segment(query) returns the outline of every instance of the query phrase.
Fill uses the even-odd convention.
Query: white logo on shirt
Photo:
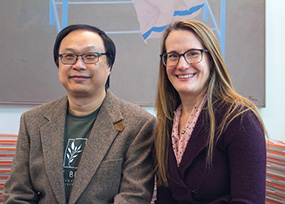
[[[77,169],[79,167],[76,165],[77,164],[73,162],[75,158],[79,156],[82,152],[87,143],[87,138],[76,138],[74,139],[69,139],[66,147],[65,150],[64,158],[64,162],[63,167],[66,168],[73,168]]]

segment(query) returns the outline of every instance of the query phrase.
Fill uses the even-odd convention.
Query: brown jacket
[[[154,166],[151,153],[153,146],[153,132],[156,118],[143,109],[137,106],[124,101],[116,97],[109,91],[102,105],[90,134],[87,145],[84,150],[78,169],[68,204],[82,203],[95,204],[119,203],[122,204],[149,204],[152,198],[153,186],[153,174]],[[63,178],[63,140],[65,121],[67,106],[67,96],[63,98],[35,108],[23,114],[21,118],[19,135],[17,144],[17,148],[12,167],[11,175],[5,184],[4,195],[7,203],[56,203],[65,204],[65,190]]]

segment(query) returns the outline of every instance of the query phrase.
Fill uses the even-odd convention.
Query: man
[[[115,58],[115,46],[112,40],[102,31],[95,27],[84,25],[74,25],[64,28],[58,35],[54,47],[54,59],[57,66],[60,81],[66,91],[67,96],[35,108],[23,114],[21,120],[16,152],[12,167],[11,174],[5,185],[4,195],[6,203],[67,203],[72,204],[77,203],[88,204],[92,203],[101,204],[110,203],[131,204],[150,203],[153,189],[153,176],[154,166],[151,153],[153,145],[153,132],[155,124],[155,118],[142,108],[124,101],[116,97],[108,90],[109,84],[109,77]]]

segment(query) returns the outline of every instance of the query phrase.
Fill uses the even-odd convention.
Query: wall
[[[116,45],[116,60],[111,75],[111,90],[118,96],[128,101],[144,106],[153,106],[155,98],[159,59],[158,53],[160,49],[161,39],[149,39],[145,43],[139,29],[147,22],[138,23],[137,18],[144,13],[146,8],[151,8],[151,13],[145,17],[154,19],[146,24],[159,27],[170,23],[167,16],[171,17],[172,8],[175,13],[175,20],[187,17],[185,13],[190,13],[198,7],[191,7],[189,12],[185,12],[184,3],[176,5],[169,9],[161,8],[161,12],[153,8],[161,1],[150,1],[153,3],[140,3],[149,1],[127,1],[103,1],[99,0],[90,2],[85,0],[69,1],[68,12],[60,12],[66,10],[59,4],[63,1],[56,1],[55,16],[50,13],[49,1],[21,0],[10,0],[0,4],[0,19],[6,19],[0,22],[0,33],[1,37],[0,44],[0,60],[2,69],[0,76],[0,104],[21,102],[23,104],[37,104],[44,103],[62,96],[65,92],[57,77],[57,69],[52,59],[52,49],[57,32],[62,26],[49,25],[49,17],[68,19],[66,24],[83,23],[97,26],[105,31],[113,40]],[[240,0],[236,1],[216,0],[210,0],[197,12],[191,13],[191,18],[202,21],[212,29],[221,43],[224,52],[225,60],[235,88],[239,93],[255,102],[260,107],[265,107],[265,0]],[[199,2],[188,0],[190,7]],[[158,11],[162,17],[157,17]],[[160,22],[156,25],[151,24],[155,22]],[[139,9],[134,10],[137,5]],[[33,8],[31,12],[29,8]]]
[[[284,8],[285,9],[285,0],[266,0],[266,107],[260,110],[269,134],[270,139],[282,140],[285,141],[285,133],[283,133],[283,128],[285,125],[285,119],[283,118],[285,114],[285,109],[283,109],[283,100],[285,100],[285,91],[281,89],[285,86],[285,79],[282,78],[285,76],[285,70],[284,51],[285,43],[284,39],[285,33],[285,25],[281,19],[285,18]],[[23,112],[35,107],[31,105],[0,105],[0,133],[15,134],[18,132],[20,116]],[[153,113],[153,108],[147,108],[147,110]]]
[[[285,96],[285,92],[283,88],[285,87],[285,78],[284,80],[285,72],[284,50],[285,44],[284,38],[285,34],[285,25],[283,21],[285,17],[284,9],[285,9],[285,0],[266,0],[266,108],[260,110],[269,134],[270,139],[285,140],[285,133],[283,128],[285,127],[285,122],[284,117],[285,113],[284,104]]]

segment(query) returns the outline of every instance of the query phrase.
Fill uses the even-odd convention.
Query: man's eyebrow
[[[66,49],[62,50],[63,52],[70,51],[74,51],[74,49],[72,48],[64,48]]]
[[[95,50],[97,48],[94,46],[87,46],[89,47],[85,47],[84,50]]]
[[[83,49],[83,51],[90,51],[91,50],[91,51],[101,52],[102,51],[102,49],[99,48],[99,47],[96,47],[96,46],[88,46],[88,47],[86,47]],[[103,50],[104,50],[104,49]]]

